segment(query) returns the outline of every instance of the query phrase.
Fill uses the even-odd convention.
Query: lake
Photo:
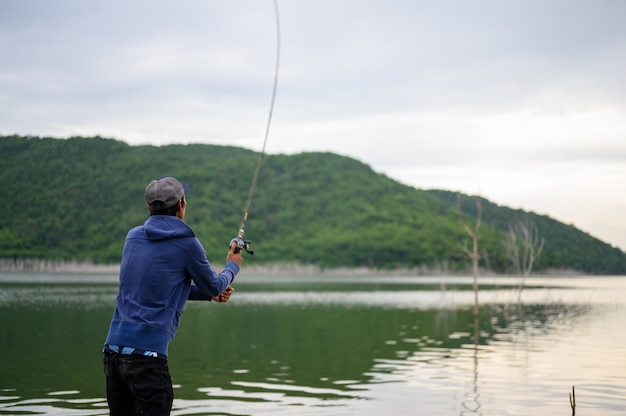
[[[473,317],[474,297],[471,278],[446,277],[302,276],[294,277],[243,276],[236,281],[236,291],[228,304],[188,302],[179,332],[170,347],[170,367],[176,393],[172,415],[498,415],[572,415],[569,395],[575,385],[576,415],[626,415],[626,277],[537,277],[528,279],[522,291],[518,292],[519,278],[487,277],[479,279],[480,318],[477,326]],[[107,415],[101,350],[115,303],[117,277],[113,275],[18,274],[0,273],[0,354],[0,415]]]

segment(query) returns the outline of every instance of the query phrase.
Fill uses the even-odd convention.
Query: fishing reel
[[[229,247],[231,247],[234,241],[236,244],[235,253],[242,252],[240,251],[245,251],[249,254],[252,255],[254,254],[254,250],[250,249],[250,244],[253,242],[250,240],[245,240],[241,237],[236,237],[230,240]]]

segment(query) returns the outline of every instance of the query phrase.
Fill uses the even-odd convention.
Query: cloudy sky
[[[499,204],[552,216],[626,251],[626,2],[621,0],[437,0],[279,0],[281,52],[278,91],[267,148],[268,154],[329,151],[358,159],[393,178],[418,188],[437,188],[478,194]],[[205,143],[234,145],[261,151],[269,112],[277,50],[275,13],[273,0],[107,0],[0,0],[0,133],[61,137],[101,135],[137,144]]]

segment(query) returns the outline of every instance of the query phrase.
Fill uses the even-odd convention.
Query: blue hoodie
[[[211,300],[211,296],[218,296],[231,284],[240,268],[236,262],[228,261],[223,271],[218,275],[207,259],[205,251],[191,228],[182,220],[175,216],[163,215],[156,215],[150,217],[143,225],[131,229],[126,237],[120,271],[119,288],[115,310],[105,344],[115,345],[155,352],[167,356],[168,345],[177,332],[185,303],[188,299],[197,300]]]

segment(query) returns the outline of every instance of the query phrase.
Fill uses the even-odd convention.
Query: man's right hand
[[[237,251],[237,244],[234,240],[232,243],[226,259],[228,261],[232,261],[236,263],[240,266],[242,265],[243,259],[241,252],[242,251]]]

